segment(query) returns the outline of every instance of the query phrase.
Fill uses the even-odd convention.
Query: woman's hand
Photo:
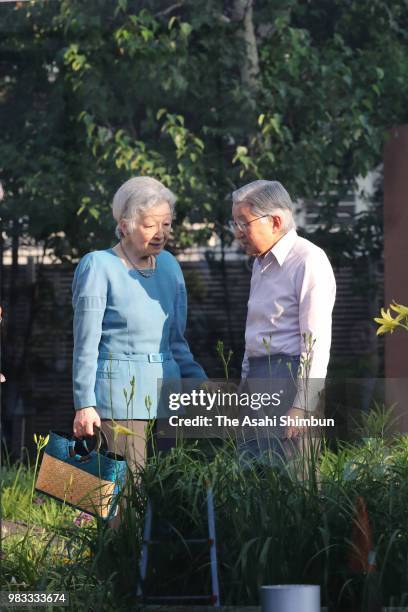
[[[76,415],[73,424],[73,432],[75,437],[79,438],[87,436],[94,436],[94,427],[101,428],[101,420],[97,412],[94,407],[84,407],[76,411]]]

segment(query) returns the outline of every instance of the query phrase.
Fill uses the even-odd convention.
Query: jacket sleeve
[[[179,366],[182,378],[201,379],[207,379],[207,376],[202,368],[194,359],[184,335],[185,333],[187,317],[187,296],[185,284],[181,269],[177,275],[177,284],[175,304],[175,311],[174,322],[170,334],[170,347],[175,359]]]
[[[98,266],[93,253],[90,253],[82,258],[75,271],[72,288],[73,295],[72,302],[74,311],[73,328],[74,345],[73,356],[73,386],[74,406],[76,410],[85,407],[96,407],[95,388],[98,353],[98,348],[102,333],[102,323],[106,306],[107,284],[106,278]]]

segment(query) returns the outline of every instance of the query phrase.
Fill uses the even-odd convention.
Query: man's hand
[[[76,438],[81,438],[87,436],[94,436],[94,426],[100,428],[101,424],[101,420],[97,412],[94,407],[86,407],[80,409],[76,411],[76,415],[73,424],[73,433]]]
[[[307,430],[307,426],[302,426],[298,427],[291,425],[287,426],[286,425],[284,438],[288,439],[295,438],[304,434]],[[306,414],[305,411],[298,408],[293,407],[287,411],[285,416],[293,418],[297,417],[304,418]]]

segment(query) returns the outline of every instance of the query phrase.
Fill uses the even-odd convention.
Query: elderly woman
[[[145,463],[145,424],[157,414],[157,380],[184,377],[205,379],[206,375],[200,365],[194,360],[184,336],[187,311],[186,288],[180,267],[174,256],[164,249],[171,230],[175,198],[174,194],[157,180],[145,176],[129,179],[120,187],[113,199],[113,216],[117,224],[116,233],[119,241],[113,248],[89,253],[82,258],[76,269],[73,282],[74,327],[73,388],[76,413],[73,425],[74,436],[79,437],[93,434],[94,426],[101,426],[112,446],[112,419],[132,430],[136,436],[117,436],[116,451],[123,454],[126,445],[127,458],[131,468]],[[134,376],[133,398],[130,382]]]
[[[331,335],[331,321],[336,289],[335,279],[331,265],[324,251],[309,241],[298,236],[293,215],[293,205],[287,190],[277,181],[256,180],[232,193],[232,211],[235,234],[248,255],[255,256],[252,273],[245,334],[245,349],[242,371],[242,379],[276,379],[289,381],[274,391],[285,391],[281,396],[280,416],[286,416],[284,428],[280,433],[285,440],[302,434],[302,427],[296,426],[297,418],[305,418],[305,409],[313,410],[316,397],[304,391],[310,383],[324,380],[330,355]],[[295,383],[299,365],[302,369],[300,380]],[[305,405],[305,397],[311,399],[311,405]],[[259,452],[259,443],[251,446]]]

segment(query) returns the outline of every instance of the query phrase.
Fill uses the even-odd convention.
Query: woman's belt
[[[141,354],[135,353],[117,353],[103,352],[99,353],[99,358],[108,360],[112,359],[116,360],[131,361],[140,362],[161,363],[165,361],[173,359],[173,353],[170,351],[166,352],[156,353]]]

